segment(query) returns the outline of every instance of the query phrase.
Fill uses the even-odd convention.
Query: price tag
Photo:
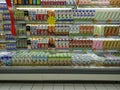
[[[108,35],[105,37],[110,38],[110,36]]]
[[[83,53],[86,53],[88,51],[86,50],[82,50]]]
[[[93,51],[96,52],[96,48],[94,48]]]
[[[98,22],[98,20],[94,20],[94,23],[97,24]]]
[[[98,38],[100,36],[98,35],[94,35],[95,38]]]
[[[83,36],[84,39],[87,39],[87,36]]]
[[[111,23],[111,20],[108,20],[105,22],[110,23]]]
[[[4,25],[2,25],[2,30],[4,30]]]
[[[105,47],[104,51],[108,51],[107,47],[106,49]]]

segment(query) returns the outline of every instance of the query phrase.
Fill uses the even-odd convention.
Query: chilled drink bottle
[[[22,0],[18,0],[18,4],[21,5],[22,4]]]
[[[32,5],[33,4],[33,0],[29,0],[29,4]]]
[[[35,0],[33,0],[33,4],[36,5],[37,3],[37,1]]]
[[[40,0],[37,0],[37,4],[40,5]]]
[[[29,4],[29,0],[24,0],[27,6]]]

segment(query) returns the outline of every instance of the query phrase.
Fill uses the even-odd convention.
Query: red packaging
[[[43,30],[39,29],[39,35],[43,35],[41,33],[43,32],[41,31]]]
[[[42,48],[42,43],[40,41],[39,46],[39,48]]]
[[[64,1],[60,1],[60,5],[65,5],[65,2]]]
[[[41,47],[39,48],[44,48],[44,44],[42,42],[40,45]]]
[[[84,40],[82,41],[83,47],[84,49],[86,46],[86,40]]]
[[[56,5],[60,5],[60,1],[58,0],[56,1]]]
[[[46,1],[44,0],[42,1],[42,5],[46,5]]]
[[[52,0],[50,4],[50,5],[54,5],[54,1]]]
[[[41,0],[40,4],[43,5],[43,0]]]
[[[82,49],[83,45],[83,40],[80,40],[80,46]]]
[[[90,46],[92,49],[93,41],[93,40],[90,40]]]
[[[77,43],[77,47],[81,46],[80,45],[80,40],[78,40]]]
[[[57,2],[55,1],[53,1],[53,5],[57,5]]]
[[[84,40],[80,40],[82,41],[82,48],[84,48]]]
[[[39,35],[39,29],[37,29],[37,35]]]
[[[36,14],[36,20],[38,20],[39,16],[38,18],[38,14]]]
[[[39,14],[38,18],[39,17],[38,21],[39,20],[42,20],[43,18],[42,19],[42,14]]]
[[[50,1],[48,0],[45,2],[45,5],[49,5],[50,3]]]

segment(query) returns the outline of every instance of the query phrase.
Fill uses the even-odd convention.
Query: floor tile
[[[63,84],[54,84],[54,90],[64,90]]]
[[[85,90],[85,88],[83,84],[74,84],[75,90]]]
[[[23,85],[24,84],[16,84],[16,83],[12,85],[9,90],[20,90]]]
[[[116,88],[120,89],[120,84],[114,84],[114,85]]]
[[[33,85],[32,90],[43,90],[43,85],[41,84],[34,84],[34,87]]]
[[[84,84],[85,89],[88,90],[96,90],[96,88],[94,84]]]
[[[10,88],[10,86],[8,85],[2,85],[4,86],[0,86],[0,90],[9,90]]]
[[[102,84],[93,84],[97,87],[104,87],[104,85]]]
[[[43,90],[53,90],[53,84],[44,84],[43,86]]]
[[[80,84],[48,84],[34,83],[0,83],[0,90],[120,90],[120,84],[84,84],[86,83]]]
[[[31,83],[31,85],[25,84],[21,87],[21,90],[32,90],[32,86],[33,87]]]
[[[74,90],[74,85],[72,84],[64,84],[64,90]]]

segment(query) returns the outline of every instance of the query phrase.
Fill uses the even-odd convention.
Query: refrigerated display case
[[[10,24],[2,23],[4,27],[3,32],[5,33],[9,31],[9,34],[5,34],[5,46],[4,50],[1,50],[0,55],[0,80],[101,80],[116,81],[120,81],[120,0],[14,0],[11,2],[13,6],[12,10],[14,11],[15,24],[16,30],[13,35]],[[2,11],[0,14],[1,16],[5,13],[9,14],[10,13],[6,10],[1,9]],[[0,19],[2,22],[6,22],[4,19]]]

